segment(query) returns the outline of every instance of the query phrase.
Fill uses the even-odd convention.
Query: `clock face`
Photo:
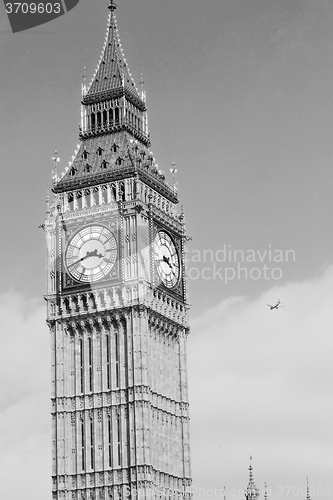
[[[65,260],[67,271],[75,280],[88,283],[98,281],[107,275],[111,270],[117,258],[117,242],[112,232],[107,227],[100,225],[89,225],[77,232],[70,240],[66,249]]]
[[[169,288],[173,288],[177,284],[180,273],[179,260],[176,248],[170,236],[165,231],[159,231],[156,236],[154,242],[154,258],[158,274],[163,284]]]

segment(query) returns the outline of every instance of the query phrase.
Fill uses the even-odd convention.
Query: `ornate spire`
[[[106,134],[113,135],[119,132],[124,131],[141,142],[144,146],[149,147],[150,141],[144,91],[140,94],[135,85],[121,47],[115,15],[116,4],[111,0],[108,6],[109,12],[108,25],[103,48],[95,73],[89,85],[83,84],[83,92],[81,104],[81,120],[79,136],[81,140],[88,139]]]
[[[311,500],[309,488],[309,482],[308,477],[306,477],[307,487],[307,489],[306,500]]]
[[[245,498],[248,500],[256,500],[259,496],[259,490],[256,486],[254,482],[253,476],[252,457],[250,454],[249,476],[249,481],[245,494]]]
[[[140,96],[130,72],[121,46],[117,25],[115,13],[116,7],[114,0],[110,0],[110,4],[108,5],[109,13],[108,25],[103,49],[93,79],[88,87],[83,101],[90,101],[89,97],[102,94],[108,91],[119,89],[126,89],[134,96],[141,100]]]
[[[79,136],[80,142],[70,162],[61,176],[55,178],[54,192],[77,190],[78,201],[72,204],[81,209],[82,189],[119,177],[133,171],[140,171],[155,186],[158,182],[159,189],[168,199],[178,201],[177,190],[166,182],[164,173],[160,171],[149,149],[150,145],[150,135],[148,129],[147,109],[145,102],[145,92],[139,93],[135,86],[121,48],[115,16],[116,5],[113,0],[109,0],[109,12],[108,25],[105,41],[97,68],[90,85],[83,84],[83,95],[81,103],[81,120]]]

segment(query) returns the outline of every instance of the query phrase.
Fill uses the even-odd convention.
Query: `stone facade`
[[[90,86],[83,85],[80,143],[71,162],[63,174],[54,176],[53,199],[48,205],[45,226],[48,256],[47,277],[47,320],[51,335],[52,363],[53,499],[72,500],[190,498],[190,461],[186,353],[186,341],[189,330],[186,291],[185,248],[187,239],[183,212],[178,212],[178,196],[175,187],[168,184],[149,150],[150,143],[144,92],[137,92],[119,43],[114,4],[111,0],[106,40],[96,73]]]

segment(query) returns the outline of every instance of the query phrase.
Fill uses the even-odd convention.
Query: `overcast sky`
[[[333,202],[333,2],[327,0],[118,0],[117,21],[125,56],[137,85],[143,72],[154,157],[171,182],[169,168],[175,160],[181,203],[185,204],[188,234],[193,238],[188,247],[189,300],[192,305],[188,355],[191,414],[191,446],[195,497],[221,497],[223,485],[228,499],[239,496],[248,483],[249,454],[253,454],[254,477],[259,488],[267,481],[272,498],[301,498],[308,474],[314,500],[333,496],[332,418],[333,414],[332,366],[333,240],[332,234]],[[0,331],[0,484],[3,498],[21,500],[23,484],[26,500],[50,499],[50,484],[49,339],[45,323],[44,233],[38,227],[45,219],[45,196],[51,185],[52,155],[56,148],[61,159],[60,170],[65,168],[78,144],[81,80],[84,65],[90,78],[94,73],[104,41],[108,13],[103,0],[82,0],[70,13],[47,24],[22,33],[11,34],[3,4],[0,4],[0,57],[2,184],[0,203],[1,234]],[[265,304],[281,299],[286,307],[271,312]]]

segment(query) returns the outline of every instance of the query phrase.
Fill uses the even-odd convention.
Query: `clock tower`
[[[83,87],[80,135],[80,143],[66,171],[53,179],[53,200],[48,206],[45,226],[47,241],[47,320],[51,334],[52,368],[52,499],[59,500],[189,499],[191,495],[188,398],[187,389],[186,341],[189,330],[186,293],[185,254],[186,235],[183,211],[178,212],[178,198],[175,186],[169,185],[151,153],[145,94],[136,89],[120,44],[115,14],[116,4],[111,0],[106,38],[97,69],[90,85]]]

